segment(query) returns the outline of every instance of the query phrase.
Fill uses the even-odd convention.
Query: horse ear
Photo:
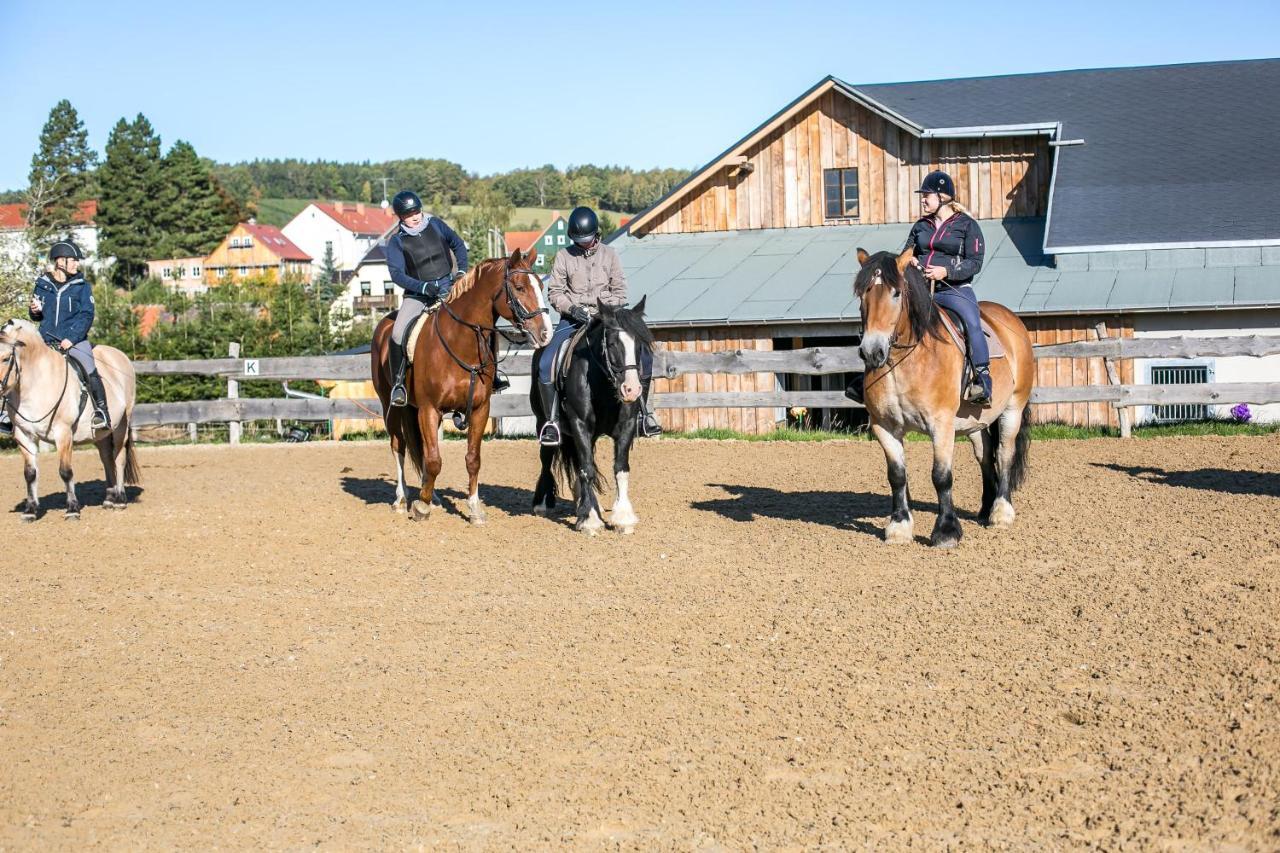
[[[522,256],[519,248],[515,248],[512,253],[509,260],[511,265],[515,265],[519,264]]]
[[[647,298],[647,293],[636,305],[632,310],[637,316],[643,316]]]
[[[866,251],[860,247],[857,250],[857,258],[860,266],[865,266],[870,257]]]
[[[530,268],[532,268],[538,253],[536,249],[531,249],[523,256]]]
[[[896,263],[899,273],[903,273],[911,263],[914,257],[914,252],[912,247],[908,246],[896,257]]]
[[[612,316],[614,312],[614,308],[611,304],[604,302],[601,298],[597,298],[597,307],[600,315],[607,316]]]

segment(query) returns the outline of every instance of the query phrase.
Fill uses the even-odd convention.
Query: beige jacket
[[[613,305],[624,305],[627,299],[627,284],[620,258],[611,247],[599,242],[587,252],[576,245],[571,245],[556,254],[546,293],[548,301],[557,312],[563,314],[578,305],[594,310],[598,299]]]

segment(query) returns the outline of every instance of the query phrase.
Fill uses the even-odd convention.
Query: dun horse
[[[434,487],[442,465],[438,434],[444,411],[466,413],[468,447],[465,460],[469,476],[468,507],[471,523],[484,524],[485,514],[478,490],[482,438],[489,415],[491,394],[497,366],[492,343],[499,317],[508,321],[535,346],[546,345],[553,333],[539,278],[530,269],[535,253],[523,255],[517,249],[510,257],[483,261],[458,280],[441,306],[423,320],[411,356],[412,365],[406,378],[410,405],[392,408],[389,403],[391,387],[387,351],[395,311],[382,319],[374,331],[371,353],[373,383],[381,402],[397,469],[397,490],[393,506],[398,512],[406,509],[405,453],[423,479],[418,499],[408,502],[411,519],[425,519],[430,515],[434,500]]]
[[[866,364],[864,399],[873,432],[885,452],[892,493],[892,511],[884,534],[887,544],[911,542],[913,527],[902,437],[910,430],[931,436],[933,447],[932,480],[938,495],[939,511],[930,542],[937,547],[955,547],[963,536],[952,500],[952,463],[955,434],[968,435],[982,470],[983,488],[979,522],[1000,527],[1011,525],[1016,515],[1010,498],[1026,475],[1029,444],[1029,402],[1036,374],[1030,337],[1020,319],[1005,307],[991,302],[980,302],[981,313],[1001,342],[1006,355],[991,362],[992,404],[984,409],[961,400],[965,354],[945,333],[929,284],[908,250],[897,256],[887,251],[871,255],[858,248],[859,271],[855,281],[855,295],[860,298],[863,327],[861,354]]]
[[[59,459],[59,471],[66,488],[66,518],[77,519],[81,511],[72,470],[73,444],[92,440],[97,446],[103,464],[107,488],[103,506],[123,510],[129,501],[125,487],[141,482],[131,430],[132,414],[135,401],[135,375],[129,359],[119,350],[108,346],[95,346],[94,353],[114,419],[113,429],[95,433],[90,426],[92,412],[68,359],[48,346],[34,325],[24,320],[12,319],[0,328],[0,397],[14,424],[14,435],[23,456],[27,495],[21,515],[25,521],[34,521],[38,515],[38,446],[41,441],[55,444]]]

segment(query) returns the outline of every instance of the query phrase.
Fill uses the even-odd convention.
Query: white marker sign
[[[255,359],[246,359],[244,362],[243,371],[243,375],[248,376],[256,376],[260,375],[260,369],[259,360]]]

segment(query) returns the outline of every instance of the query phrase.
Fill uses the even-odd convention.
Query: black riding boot
[[[641,437],[657,437],[662,435],[663,430],[655,415],[648,407],[648,391],[641,397],[638,414],[638,432]]]
[[[854,375],[852,380],[848,383],[843,392],[845,396],[851,400],[860,404],[864,404],[864,391],[865,373],[859,373]]]
[[[500,370],[496,370],[495,377],[492,389],[494,393],[499,393],[510,388],[510,382],[506,375]]]
[[[404,382],[407,367],[404,346],[392,340],[389,344],[389,365],[393,380],[393,384],[390,396],[390,405],[397,407],[405,407],[408,401],[407,394]]]
[[[558,423],[559,407],[558,396],[554,382],[550,383],[537,382],[543,411],[547,419],[539,433],[539,445],[551,447],[559,446],[561,442],[561,435]]]
[[[106,397],[105,389],[99,372],[95,371],[87,376],[88,389],[93,403],[94,411],[91,423],[92,428],[96,430],[110,430],[111,426]]]
[[[0,435],[12,436],[14,431],[12,422],[8,413],[2,409],[0,409]]]
[[[973,365],[972,380],[966,390],[964,397],[966,401],[980,407],[990,406],[992,402],[992,381],[987,364]]]

